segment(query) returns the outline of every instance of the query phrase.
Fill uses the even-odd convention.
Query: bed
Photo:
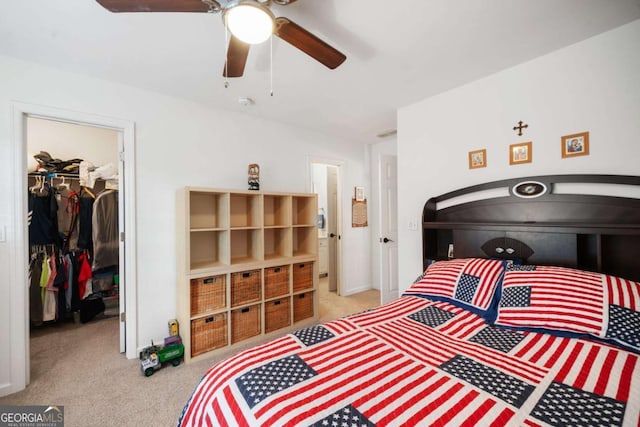
[[[235,355],[213,366],[204,376],[184,408],[179,421],[180,426],[216,425],[393,426],[407,425],[502,426],[640,425],[640,265],[632,260],[640,253],[640,197],[611,196],[616,191],[638,195],[639,177],[600,175],[559,175],[498,181],[453,192],[428,200],[423,211],[423,258],[425,270],[399,299],[375,309],[297,331]],[[604,195],[582,194],[586,182],[589,192],[598,187]],[[580,193],[564,184],[579,183]]]

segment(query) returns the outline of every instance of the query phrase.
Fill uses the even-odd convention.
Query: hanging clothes
[[[71,251],[78,249],[77,243],[79,231],[79,223],[78,219],[80,207],[79,204],[79,197],[78,193],[69,189],[61,189],[56,196],[58,207],[58,229],[62,237],[62,248],[65,253]]]
[[[52,286],[56,294],[56,318],[57,320],[65,318],[67,312],[65,298],[65,285],[67,282],[67,270],[64,263],[63,258],[60,253],[56,252],[54,256],[56,267],[56,275],[53,281]]]
[[[80,268],[81,264],[80,259],[80,253],[70,256],[71,266],[71,270],[74,274],[70,274],[71,300],[71,311],[76,312],[80,310],[80,285],[78,279],[80,275]]]
[[[91,189],[83,187],[74,192],[64,180],[56,187],[50,184],[55,177],[37,175],[29,193],[29,215],[28,220],[30,248],[29,271],[29,294],[30,322],[32,326],[40,326],[44,323],[71,319],[87,322],[105,310],[104,296],[114,292],[113,276],[117,271],[119,243],[117,191],[109,190],[101,193],[100,201],[96,204],[97,197]],[[95,280],[92,269],[94,245],[94,235],[100,260],[110,266],[96,270]]]
[[[67,281],[65,291],[65,304],[67,312],[72,312],[77,310],[73,310],[72,303],[73,287],[76,282],[74,278],[74,274],[73,263],[70,254],[66,254],[64,258],[64,263],[67,270]]]
[[[48,183],[44,183],[43,189],[28,193],[28,207],[29,243],[32,245],[60,244],[60,240],[58,232],[58,223],[57,214],[58,206],[55,197],[54,190]]]
[[[87,258],[87,254],[81,253],[78,258],[78,275],[77,279],[78,283],[78,291],[79,299],[81,300],[85,298],[92,293],[92,286],[91,282],[92,274],[90,264]]]
[[[80,249],[93,250],[92,229],[92,220],[94,199],[87,191],[83,190],[79,199],[79,229],[77,243],[77,247]]]
[[[29,267],[29,290],[30,320],[32,325],[39,326],[43,323],[43,310],[40,283],[42,272],[42,268],[44,253],[40,252],[34,252],[31,256]]]
[[[93,238],[93,257],[92,270],[97,270],[118,265],[119,261],[119,239],[118,216],[118,192],[114,190],[106,190],[98,195],[95,200],[93,210],[92,224]]]
[[[45,286],[43,288],[44,295],[43,300],[43,321],[51,321],[56,320],[57,308],[57,290],[53,285],[57,272],[55,256],[49,256],[47,259],[48,271],[48,275]]]

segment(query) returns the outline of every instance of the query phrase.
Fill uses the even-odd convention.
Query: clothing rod
[[[79,174],[65,173],[39,173],[35,172],[33,173],[29,173],[28,176],[31,177],[55,178],[63,178],[76,179],[80,179]]]

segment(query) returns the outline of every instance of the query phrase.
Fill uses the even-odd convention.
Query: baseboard
[[[369,285],[364,285],[362,286],[357,288],[351,289],[342,293],[341,296],[348,296],[362,292],[367,291],[372,289],[373,288]]]

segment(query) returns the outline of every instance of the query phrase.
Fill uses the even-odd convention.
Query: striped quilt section
[[[555,267],[512,266],[505,274],[502,285],[502,296],[499,306],[496,324],[508,326],[538,327],[559,330],[580,334],[589,334],[604,337],[603,322],[602,316],[604,311],[604,288],[601,274]]]

